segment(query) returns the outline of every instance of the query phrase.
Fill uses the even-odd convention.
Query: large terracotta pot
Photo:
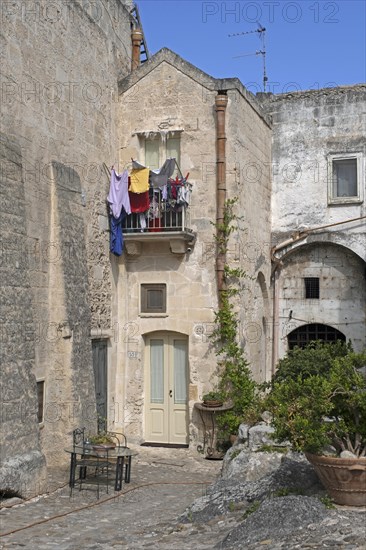
[[[343,505],[354,506],[366,506],[366,458],[351,459],[353,458],[344,459],[335,457],[319,456],[306,453],[306,457],[313,466],[322,483],[335,503]]]

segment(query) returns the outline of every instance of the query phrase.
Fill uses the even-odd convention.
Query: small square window
[[[362,184],[362,157],[360,153],[345,155],[330,155],[328,158],[328,185],[329,203],[335,204],[340,203],[361,202]]]
[[[141,313],[166,313],[166,284],[141,284]]]
[[[305,290],[305,298],[308,299],[319,299],[319,278],[313,277],[306,277],[304,278]]]
[[[37,388],[38,408],[38,423],[41,423],[40,424],[44,422],[44,393],[45,385],[44,381],[37,381]]]

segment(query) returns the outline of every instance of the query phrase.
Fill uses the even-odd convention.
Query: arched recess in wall
[[[296,346],[302,348],[312,341],[321,340],[325,342],[346,341],[345,335],[337,329],[331,326],[318,323],[313,323],[311,324],[303,325],[289,333],[287,337],[288,341],[288,348],[292,349]]]
[[[278,297],[277,316],[273,324],[277,323],[279,336],[278,340],[278,357],[283,357],[287,351],[289,342],[288,335],[305,325],[325,325],[334,328],[342,333],[347,340],[351,340],[355,351],[360,351],[366,346],[366,306],[365,261],[351,249],[341,245],[324,241],[304,244],[286,253],[281,259],[281,265],[278,269],[277,288]]]
[[[337,232],[326,232],[328,233],[311,234],[306,237],[306,239],[300,240],[295,240],[276,253],[276,257],[282,261],[285,260],[300,249],[308,247],[319,246],[328,244],[343,250],[345,252],[353,254],[366,263],[366,250],[364,244],[364,239],[362,239],[362,234],[356,235],[352,242],[346,234],[340,234]]]
[[[163,330],[151,332],[144,335],[144,345],[145,366],[144,389],[145,423],[144,436],[145,442],[164,445],[171,444],[184,446],[188,445],[189,409],[188,411],[189,386],[188,335],[176,332]]]

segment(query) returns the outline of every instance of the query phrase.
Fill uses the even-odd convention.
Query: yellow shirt
[[[134,193],[141,193],[145,192],[149,190],[149,168],[145,168],[143,169],[132,169],[130,176],[130,180],[131,182],[129,190]]]

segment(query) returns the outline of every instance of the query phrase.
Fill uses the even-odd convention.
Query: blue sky
[[[163,47],[168,47],[205,72],[217,78],[238,77],[251,92],[263,91],[263,56],[259,54],[235,58],[242,54],[251,54],[263,49],[258,32],[229,38],[230,34],[257,30],[257,19],[265,29],[266,59],[268,81],[267,90],[278,93],[300,89],[314,89],[331,86],[355,84],[366,81],[366,2],[362,0],[339,0],[334,2],[326,0],[299,0],[295,1],[273,0],[243,1],[155,0],[137,0],[149,50],[152,55]]]

